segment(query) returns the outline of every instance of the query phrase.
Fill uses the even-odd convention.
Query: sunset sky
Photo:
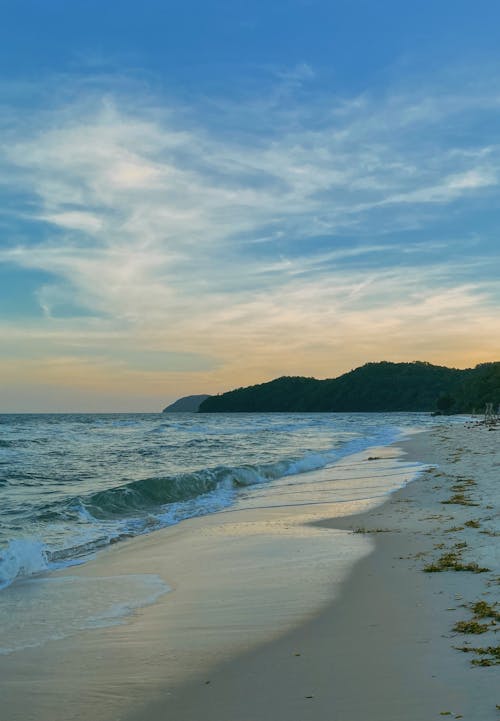
[[[3,0],[0,27],[1,106],[0,177],[0,411],[156,411],[183,394],[217,392],[286,375],[333,377],[369,361],[416,359],[460,367],[500,359],[500,54],[498,40],[500,4],[479,1],[257,0],[114,0]]]

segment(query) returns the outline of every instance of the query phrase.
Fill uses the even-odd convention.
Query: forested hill
[[[488,401],[493,403],[496,410],[500,402],[500,362],[482,364],[471,369],[459,370],[416,361],[411,363],[393,363],[387,362],[369,363],[334,379],[318,380],[306,377],[281,377],[266,383],[237,389],[206,399],[200,406],[199,412],[314,412],[319,411],[352,412],[428,411],[459,412],[482,411]]]
[[[197,394],[199,395],[194,395],[183,397],[163,409],[163,413],[192,412],[197,412],[201,403],[206,399],[210,397],[208,394]]]

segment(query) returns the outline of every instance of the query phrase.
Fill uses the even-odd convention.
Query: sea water
[[[0,415],[0,653],[8,653],[91,627],[112,624],[134,609],[152,602],[169,588],[160,578],[150,574],[94,579],[92,592],[86,595],[76,588],[81,580],[71,584],[69,577],[51,579],[50,570],[85,562],[105,547],[136,535],[146,534],[191,517],[239,508],[336,503],[367,499],[382,499],[402,477],[400,473],[366,471],[366,465],[349,473],[349,483],[328,483],[330,467],[348,456],[371,446],[387,445],[414,428],[426,428],[437,421],[426,414],[273,414],[94,414]],[[408,479],[416,469],[408,468]],[[88,608],[86,598],[93,599]]]

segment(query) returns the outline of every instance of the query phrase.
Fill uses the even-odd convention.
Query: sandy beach
[[[328,504],[287,508],[250,508],[194,519],[112,548],[83,566],[51,574],[52,579],[83,579],[145,574],[158,575],[171,589],[118,625],[87,631],[0,658],[1,721],[86,721],[170,719],[177,721],[267,721],[272,719],[350,721],[417,721],[445,717],[485,721],[497,718],[500,699],[495,618],[499,611],[498,488],[500,461],[497,431],[451,423],[392,447],[371,450],[345,460],[329,471],[345,477],[366,468],[366,476],[399,472],[402,484],[412,476],[411,461],[428,464],[415,481],[391,495],[383,505],[364,502],[345,503],[342,516],[333,517]],[[480,634],[462,633],[454,627],[470,620],[485,627]],[[458,651],[455,647],[490,648],[491,652]],[[352,547],[359,558],[352,568]]]
[[[498,718],[499,688],[498,666],[472,666],[471,660],[495,657],[457,651],[455,647],[499,647],[493,618],[480,619],[490,629],[479,635],[454,632],[455,624],[475,617],[469,605],[483,600],[493,608],[499,599],[498,469],[500,465],[497,435],[484,427],[464,428],[452,426],[419,435],[402,446],[408,456],[437,465],[396,494],[382,507],[363,515],[325,521],[326,527],[350,529],[376,539],[375,551],[360,562],[342,589],[340,597],[316,617],[280,639],[212,669],[207,680],[201,678],[182,687],[171,695],[128,718],[165,718],[165,709],[176,720],[209,718],[214,720],[329,719],[352,721],[363,719],[419,721],[443,717],[483,720]],[[430,573],[423,570],[458,547],[464,562],[491,569],[482,573],[447,571]],[[461,491],[454,490],[464,477],[478,485],[468,485],[465,503],[447,503]]]

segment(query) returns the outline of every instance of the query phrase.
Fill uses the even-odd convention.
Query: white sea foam
[[[313,489],[311,475],[368,446],[388,444],[413,425],[426,426],[433,419],[413,414],[246,414],[203,416],[190,415],[167,420],[153,414],[142,416],[64,416],[14,417],[1,425],[7,441],[14,444],[21,439],[24,444],[10,466],[9,459],[1,466],[2,504],[0,511],[0,589],[19,579],[64,565],[80,562],[100,548],[124,537],[146,533],[191,517],[227,509],[241,496],[282,479],[295,479],[309,494]],[[66,464],[60,464],[61,455],[68,459]],[[47,441],[40,445],[41,436]]]
[[[44,543],[37,539],[25,538],[27,539],[14,539],[10,541],[6,548],[0,550],[0,589],[10,584],[14,580],[19,577],[26,576],[42,572],[48,568],[47,551]]]

